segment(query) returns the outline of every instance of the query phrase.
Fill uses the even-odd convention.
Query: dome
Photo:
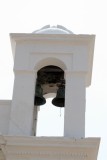
[[[52,26],[48,25],[46,26],[45,26],[39,30],[34,31],[33,33],[38,34],[72,34],[74,33],[64,27],[60,25],[50,27]]]

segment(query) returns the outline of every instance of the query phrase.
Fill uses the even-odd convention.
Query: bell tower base
[[[15,136],[3,136],[1,137],[0,138],[1,148],[5,156],[6,160],[27,160],[25,159],[30,160],[96,160],[97,158],[98,150],[99,148],[100,138],[93,138],[75,139],[63,137],[35,137]]]

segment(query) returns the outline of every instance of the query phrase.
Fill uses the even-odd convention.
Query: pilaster
[[[32,126],[33,118],[34,100],[35,87],[36,73],[33,71],[15,71],[15,77],[14,86],[13,95],[12,104],[11,113],[9,129],[9,134],[12,135],[32,135]]]
[[[85,136],[85,73],[83,72],[79,72],[65,71],[66,84],[65,97],[65,111],[64,128],[64,135],[65,137],[84,138]]]

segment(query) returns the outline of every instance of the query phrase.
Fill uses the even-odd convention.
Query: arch
[[[38,63],[36,63],[35,68],[34,68],[37,73],[36,85],[35,85],[35,88],[37,87],[37,84],[40,84],[41,88],[44,90],[42,92],[43,95],[45,98],[48,99],[48,98],[54,98],[56,96],[57,90],[59,89],[60,82],[62,84],[62,81],[63,81],[63,85],[65,85],[65,80],[64,80],[64,71],[67,70],[66,64],[63,61],[57,58],[54,58],[54,57],[48,57],[41,60],[40,61],[38,61]],[[47,69],[47,67],[56,67],[56,68],[54,68],[55,73],[57,71],[55,69],[57,68],[58,70],[57,72],[58,72],[58,75],[57,74],[54,74],[58,78],[52,77],[51,81],[50,78],[49,79],[45,79],[45,77],[47,77],[47,76],[44,77],[44,74],[45,72],[44,72],[44,68]],[[33,126],[34,126],[33,128],[34,128],[34,135],[36,135],[35,131],[36,132],[37,121],[36,120],[37,119],[37,113],[38,113],[38,111],[34,111],[34,118],[33,119],[35,119],[33,120]],[[59,76],[59,69],[61,73],[60,73],[61,76]],[[57,111],[58,110],[58,107],[55,107]],[[53,82],[54,78],[55,78],[56,81]],[[45,73],[50,75],[50,73]],[[36,89],[35,89],[35,93],[36,93]],[[62,80],[59,82],[59,80]],[[44,73],[42,74],[43,71]],[[45,81],[46,83],[43,82]],[[63,79],[62,76],[63,76]],[[59,77],[61,77],[59,78]],[[41,78],[39,79],[39,78]],[[63,125],[64,126],[64,124]],[[49,68],[48,68],[49,69]],[[53,68],[52,69],[53,69]],[[42,76],[43,76],[43,77]],[[42,77],[42,78],[41,77]],[[36,94],[35,94],[36,95]],[[48,101],[47,101],[48,102]],[[36,103],[37,104],[37,103]],[[36,125],[35,125],[36,124]]]
[[[51,57],[50,57],[43,59],[37,63],[35,67],[34,66],[34,70],[38,71],[39,70],[44,67],[50,65],[58,66],[60,68],[64,71],[68,68],[67,67],[64,62],[59,59]]]
[[[64,72],[60,67],[53,65],[49,65],[44,67],[43,67],[37,71],[36,88],[38,85],[38,89],[41,88],[43,89],[42,93],[43,95],[49,93],[57,93],[58,88],[63,85],[63,86],[65,85]]]

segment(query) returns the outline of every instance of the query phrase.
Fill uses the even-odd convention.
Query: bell
[[[43,96],[43,90],[40,85],[37,85],[36,88],[36,92],[35,94],[34,105],[40,106],[38,105],[44,105],[46,102],[45,98]]]
[[[65,101],[65,87],[64,86],[60,86],[58,90],[57,89],[57,94],[55,98],[52,100],[52,104],[58,107],[64,107]]]

